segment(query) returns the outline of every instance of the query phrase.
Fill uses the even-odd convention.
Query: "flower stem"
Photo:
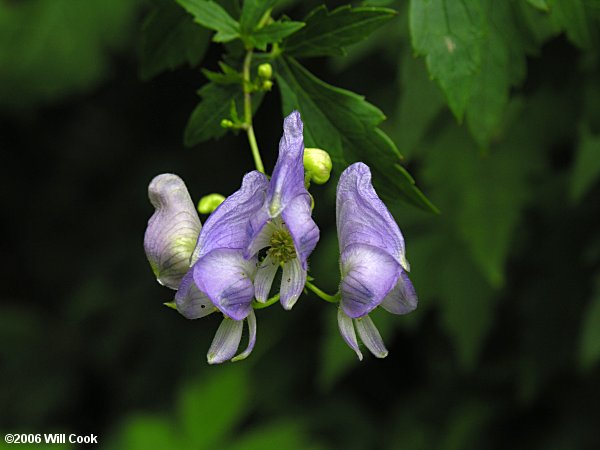
[[[266,308],[270,306],[278,301],[280,297],[279,293],[265,301],[264,303],[259,302],[255,300],[252,303],[252,307],[255,309],[261,309]]]
[[[250,69],[253,52],[250,48],[247,52],[244,60],[243,71],[244,108],[244,128],[246,132],[254,160],[255,167],[260,172],[265,173],[253,128],[252,121],[252,115],[251,92],[252,86],[250,76]]]
[[[338,303],[339,301],[339,296],[340,298],[339,292],[334,295],[331,295],[327,294],[320,289],[309,281],[306,281],[305,286],[309,289],[319,297],[324,300],[331,303]]]

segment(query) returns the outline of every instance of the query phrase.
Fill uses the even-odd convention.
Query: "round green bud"
[[[263,63],[258,66],[258,73],[259,77],[264,78],[262,79],[268,80],[272,78],[272,66],[268,63]]]
[[[213,212],[225,199],[223,195],[217,193],[213,193],[205,196],[201,198],[198,204],[197,209],[199,213],[204,214],[209,214]]]
[[[233,126],[233,122],[230,120],[226,119],[222,119],[221,123],[220,124],[222,128],[232,128]]]
[[[273,85],[272,81],[268,80],[264,80],[262,84],[262,90],[266,91],[270,91]]]
[[[303,161],[306,173],[309,178],[309,180],[317,184],[323,184],[328,181],[332,167],[332,162],[330,156],[326,151],[316,148],[305,148]]]

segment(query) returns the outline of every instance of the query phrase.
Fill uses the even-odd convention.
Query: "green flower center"
[[[296,252],[292,238],[288,230],[284,227],[276,228],[271,236],[270,243],[270,247],[267,252],[269,256],[275,259],[278,263],[283,264],[295,258],[296,258]]]

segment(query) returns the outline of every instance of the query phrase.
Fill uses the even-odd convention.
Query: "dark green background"
[[[388,203],[403,231],[420,305],[410,316],[373,315],[391,352],[384,361],[368,356],[360,364],[338,334],[335,308],[311,295],[303,296],[290,313],[277,306],[258,312],[258,341],[253,355],[244,362],[209,368],[204,357],[221,318],[216,315],[190,322],[162,305],[173,294],[156,283],[142,251],[143,232],[152,211],[145,189],[154,175],[167,171],[181,175],[195,200],[212,191],[228,194],[236,190],[243,174],[254,167],[245,137],[232,135],[186,150],[182,144],[183,130],[205,79],[197,69],[182,68],[142,82],[137,74],[140,27],[148,5],[131,1],[109,1],[27,0],[0,2],[0,188],[2,203],[2,302],[0,306],[0,432],[98,434],[101,445],[112,448],[353,449],[474,449],[491,448],[588,449],[600,447],[600,208],[597,169],[600,156],[600,84],[597,41],[584,48],[560,31],[549,35],[528,55],[526,79],[512,90],[503,125],[487,149],[481,149],[445,107],[442,93],[428,77],[423,61],[412,57],[405,2],[391,3],[401,14],[366,42],[351,49],[347,57],[306,60],[306,66],[325,81],[363,94],[389,116],[383,127],[406,156],[405,164],[423,191],[443,212],[436,217],[399,201]],[[313,189],[322,239],[310,262],[316,284],[333,293],[338,282],[333,182]],[[277,89],[266,97],[254,120],[257,136],[268,171],[273,167],[283,120]],[[288,16],[300,20],[317,2],[286,7]],[[201,64],[215,71],[221,47],[212,45]]]

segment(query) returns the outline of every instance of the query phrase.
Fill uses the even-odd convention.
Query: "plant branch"
[[[331,295],[327,294],[320,289],[309,281],[306,281],[305,286],[309,289],[319,297],[324,300],[331,303],[338,303],[340,295],[339,292],[334,295]]]
[[[255,167],[260,172],[265,173],[253,128],[252,121],[252,112],[251,95],[252,85],[250,77],[250,70],[253,52],[252,50],[248,50],[244,59],[243,72],[244,107],[244,128],[246,132],[254,160]]]

